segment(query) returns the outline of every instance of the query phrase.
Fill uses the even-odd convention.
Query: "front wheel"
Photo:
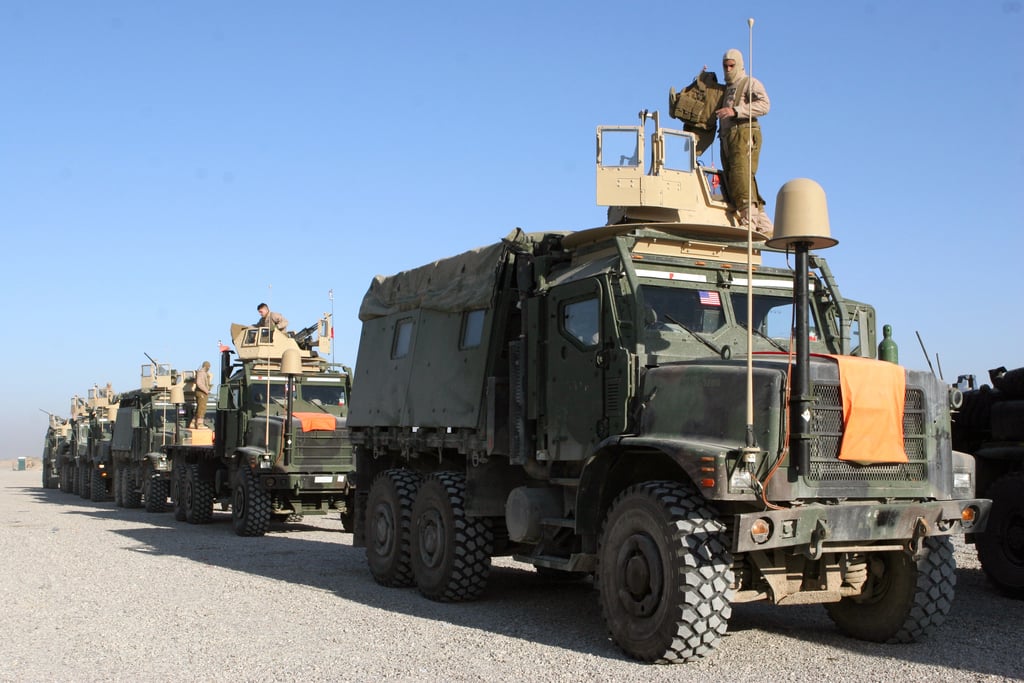
[[[651,481],[632,486],[621,493],[613,503],[605,521],[599,545],[597,582],[603,615],[613,639],[626,654],[641,661],[667,663],[686,662],[708,655],[725,634],[731,613],[732,560],[723,526],[700,494],[673,481]]]
[[[844,598],[838,602],[825,605],[828,614],[842,632],[852,637],[867,641],[889,643],[912,643],[924,638],[943,622],[952,605],[956,580],[952,545],[948,536],[935,536],[924,539],[920,557],[916,562],[906,551],[875,552],[868,556],[868,578],[861,595]]]
[[[432,475],[421,484],[412,508],[411,547],[411,564],[416,585],[423,595],[434,600],[449,602],[475,600],[484,590],[490,570],[493,541],[491,529],[487,520],[468,517],[465,512],[465,477],[459,472],[440,472]]]
[[[268,530],[272,514],[272,502],[269,493],[259,486],[259,482],[253,470],[247,464],[241,463],[237,470],[233,487],[231,509],[233,527],[236,534],[240,536],[262,536]]]
[[[101,502],[107,500],[106,479],[101,475],[103,474],[96,466],[91,467],[90,498],[93,502]]]
[[[976,548],[980,563],[987,577],[1001,592],[1013,598],[1024,599],[1024,474],[1020,472],[1001,477],[988,487],[985,496],[993,501],[985,531],[976,535]]]
[[[183,498],[186,520],[189,524],[204,524],[212,521],[213,515],[214,492],[213,483],[203,477],[199,465],[195,464],[190,464],[185,467],[183,486]]]
[[[145,510],[148,512],[164,512],[166,509],[166,504],[169,493],[169,481],[163,478],[155,472],[151,471],[147,471],[147,478],[143,495],[145,503]]]

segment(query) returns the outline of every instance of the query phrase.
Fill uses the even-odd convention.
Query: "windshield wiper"
[[[686,325],[677,320],[668,313],[664,313],[665,318],[670,322],[679,326],[722,358],[727,359],[731,356],[731,352],[728,346],[722,347],[717,346],[700,334]]]
[[[782,352],[788,353],[790,350],[772,338],[763,333],[759,330],[753,328],[752,333],[760,337]],[[740,324],[740,327],[746,330],[749,329],[744,325]]]

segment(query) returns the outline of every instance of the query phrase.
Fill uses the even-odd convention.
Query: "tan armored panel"
[[[641,223],[656,230],[674,226],[711,239],[747,240],[747,229],[739,225],[717,188],[718,171],[698,165],[696,156],[697,140],[693,133],[660,128],[657,111],[650,114],[641,111],[642,120],[655,119],[655,129],[651,136],[648,153],[644,138],[645,126],[601,126],[597,128],[597,169],[596,186],[597,204],[609,207],[608,224]],[[761,235],[755,234],[753,239],[764,239]]]
[[[293,351],[299,355],[304,373],[316,371],[321,367],[321,359],[313,354],[310,350],[301,349],[293,338],[286,333],[271,328],[250,326],[233,323],[231,327],[231,336],[238,358],[243,361],[253,361],[255,369],[261,369],[280,372],[282,359],[286,351]]]

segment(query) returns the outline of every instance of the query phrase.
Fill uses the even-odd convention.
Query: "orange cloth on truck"
[[[832,355],[839,365],[844,426],[839,459],[861,464],[906,463],[908,459],[904,447],[903,419],[906,379],[904,369],[896,364],[868,358]]]
[[[316,431],[334,431],[336,427],[336,420],[334,415],[324,413],[302,412],[293,413],[295,418],[300,420],[303,432]]]

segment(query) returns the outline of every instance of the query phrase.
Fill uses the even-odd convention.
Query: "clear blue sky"
[[[336,361],[354,364],[359,331],[356,310],[370,279],[494,241],[518,225],[529,231],[579,229],[603,224],[604,210],[594,205],[594,130],[598,124],[634,124],[639,109],[664,109],[668,87],[686,85],[704,64],[720,73],[722,52],[733,46],[748,54],[747,17],[755,17],[752,70],[769,91],[773,110],[762,122],[765,140],[758,180],[773,212],[776,190],[791,177],[812,177],[827,190],[835,248],[825,252],[845,295],[875,304],[881,323],[893,324],[903,365],[927,367],[914,331],[919,331],[950,382],[960,373],[1024,365],[1020,259],[1024,248],[1024,128],[1022,124],[1024,0],[861,2],[453,2],[86,1],[4,0],[0,5],[0,218],[6,390],[0,403],[6,457],[39,455],[48,411],[67,414],[70,396],[110,381],[117,392],[134,388],[145,353],[184,369],[213,360],[232,322],[252,323],[257,302],[267,300],[299,329],[333,308],[337,320]]]

